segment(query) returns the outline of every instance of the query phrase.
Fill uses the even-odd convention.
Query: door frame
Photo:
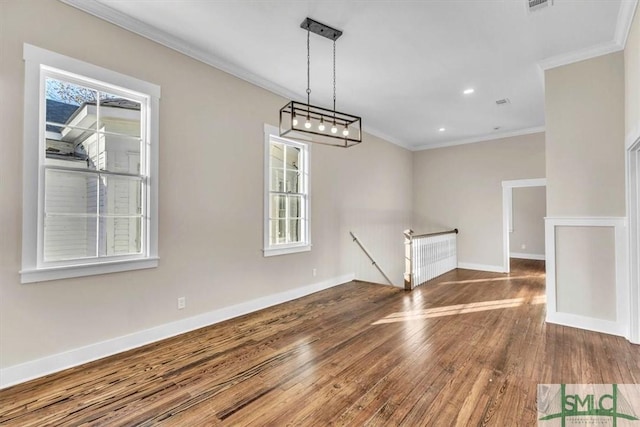
[[[538,187],[546,187],[547,183],[546,178],[534,178],[532,179],[506,180],[502,182],[502,195],[503,217],[503,270],[506,274],[510,272],[510,232],[512,228],[513,197],[512,196],[513,188]]]
[[[630,297],[629,316],[630,323],[629,328],[629,341],[633,343],[640,344],[640,262],[638,258],[640,255],[640,135],[637,135],[633,138],[627,139],[631,142],[625,152],[626,164],[627,209],[629,264],[629,295]]]

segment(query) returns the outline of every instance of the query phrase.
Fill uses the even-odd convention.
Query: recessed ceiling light
[[[447,129],[443,127],[442,127],[440,129],[439,127],[439,132],[443,132]]]
[[[464,89],[463,94],[468,95],[473,93],[476,91],[472,88],[469,88],[465,90]]]

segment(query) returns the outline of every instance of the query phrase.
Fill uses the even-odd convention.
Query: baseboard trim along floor
[[[354,274],[348,274],[317,283],[262,297],[231,306],[218,309],[209,312],[161,325],[127,335],[96,343],[2,369],[0,369],[0,389],[4,388],[112,355],[171,337],[282,303],[354,280]]]

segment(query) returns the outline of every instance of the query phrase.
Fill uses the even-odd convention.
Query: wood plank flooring
[[[356,281],[271,308],[0,391],[0,426],[217,426],[352,425],[356,426],[481,425],[511,426],[536,425],[536,388],[538,383],[640,383],[640,349],[621,338],[544,323],[544,262],[514,260],[511,275],[454,270],[410,292],[390,287]]]

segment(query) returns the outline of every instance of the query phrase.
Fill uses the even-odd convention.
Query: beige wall
[[[545,71],[546,93],[547,213],[549,217],[618,217],[625,216],[624,147],[624,96],[625,90],[623,53],[619,52]],[[616,252],[611,229],[573,227],[566,229],[558,228],[556,239],[556,287],[558,311],[566,313],[611,320],[616,318],[615,265],[612,259]]]
[[[608,249],[615,247],[615,232],[613,227],[556,227],[556,234],[556,296],[556,311],[611,321],[616,321],[616,288],[610,284],[615,283],[615,250]],[[598,248],[607,248],[607,250],[598,250]]]
[[[640,133],[640,12],[636,11],[624,52],[625,70],[625,126],[626,136],[632,135],[637,138]],[[629,143],[635,141],[626,141]]]
[[[367,280],[383,281],[348,236],[349,229],[355,231],[398,285],[402,284],[403,229],[410,227],[412,196],[412,153],[367,134],[363,144],[347,150],[321,146],[312,146],[312,252],[266,258],[262,257],[263,167],[263,123],[276,124],[278,111],[285,99],[53,0],[0,1],[0,143],[3,154],[0,159],[0,367],[6,367],[138,331],[241,302],[317,283],[350,273]],[[160,117],[159,236],[160,266],[155,269],[22,285],[19,279],[21,248],[21,205],[23,94],[24,66],[21,53],[25,42],[158,84],[162,90]],[[178,312],[175,299],[186,295],[187,308]],[[317,268],[317,277],[312,277],[312,268]]]
[[[535,255],[545,255],[545,228],[544,219],[546,215],[546,187],[517,187],[512,189],[512,227],[513,231],[510,234],[510,252],[513,253]]]
[[[545,178],[544,133],[538,133],[471,144],[421,151],[414,154],[414,230],[419,233],[444,230],[456,227],[460,230],[458,237],[458,263],[468,263],[502,268],[503,261],[502,216],[502,180]]]
[[[549,70],[545,72],[546,148],[547,190],[547,215],[552,216],[625,216],[624,154],[624,64],[622,51]]]

